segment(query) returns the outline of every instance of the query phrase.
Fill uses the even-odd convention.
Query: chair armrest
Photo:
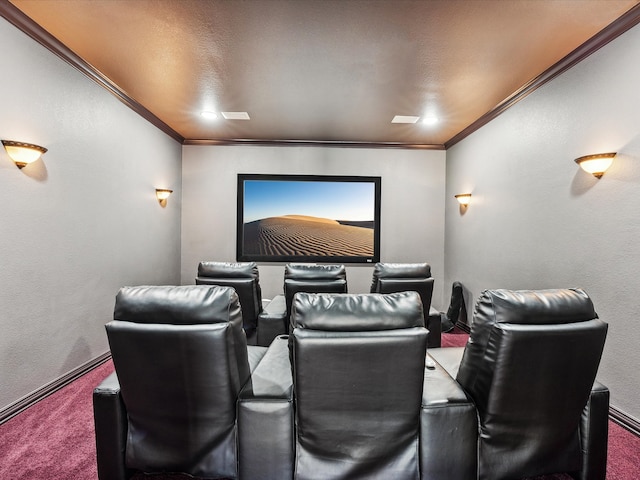
[[[440,312],[435,309],[434,307],[430,307],[426,320],[426,327],[429,331],[427,348],[437,348],[441,347],[441,343],[442,323]]]
[[[425,369],[421,414],[420,453],[421,478],[427,480],[448,480],[477,478],[477,462],[478,428],[476,407],[459,385],[440,364],[434,362],[435,369]]]
[[[247,345],[247,353],[249,365],[250,372],[253,372],[262,359],[266,353],[267,349],[266,347],[262,347],[250,345]]]
[[[289,480],[293,478],[294,456],[293,380],[288,345],[287,336],[281,336],[274,339],[262,360],[253,372],[250,380],[241,391],[238,400],[238,444],[239,478],[243,480],[257,479],[264,480]]]
[[[102,380],[104,381],[93,390],[93,402],[96,448],[98,479],[103,480],[125,480],[130,478],[134,472],[126,468],[125,458],[126,440],[128,427],[126,410],[120,394],[120,386],[115,372]]]
[[[579,476],[580,480],[604,480],[606,476],[606,469],[608,442],[608,424],[609,402],[610,393],[607,387],[595,381],[588,401],[583,411],[580,430],[583,459],[583,466]]]
[[[281,294],[276,296],[264,307],[263,311],[259,314],[257,324],[257,345],[262,346],[269,346],[274,339],[279,335],[287,334],[288,330],[288,326],[286,320],[286,303],[285,296]]]
[[[464,353],[465,347],[449,347],[447,348],[429,349],[429,356],[445,369],[450,376],[455,379],[457,375],[462,358]]]

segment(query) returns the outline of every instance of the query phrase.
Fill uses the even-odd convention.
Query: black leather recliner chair
[[[476,305],[469,341],[465,348],[430,349],[430,355],[453,375],[476,404],[479,418],[479,480],[503,480],[563,472],[581,480],[604,480],[606,475],[609,390],[595,381],[607,331],[607,324],[599,320],[589,297],[580,289],[526,291],[491,290],[483,292]]]
[[[299,293],[295,296],[291,316],[292,335],[276,338],[239,398],[238,411],[240,478],[244,480],[383,479],[468,480],[476,475],[477,418],[474,406],[454,380],[439,366],[425,369],[427,337],[419,294],[412,291],[387,295],[371,294],[356,295]]]
[[[429,264],[425,263],[376,263],[372,278],[371,293],[392,293],[404,291],[415,291],[419,293],[422,302],[426,328],[429,330],[428,343],[429,348],[441,347],[441,317],[439,312],[431,306],[434,282]]]
[[[248,334],[253,333],[257,326],[257,319],[262,310],[262,298],[258,267],[255,262],[246,262],[234,263],[208,261],[199,263],[197,275],[195,281],[197,285],[216,285],[233,287],[237,292],[242,310],[243,322],[243,327]]]
[[[278,295],[267,305],[259,316],[257,338],[257,345],[269,346],[271,341],[279,335],[289,333],[289,328],[291,307],[294,296],[297,292],[314,293],[347,293],[347,286],[346,269],[344,265],[296,264],[285,264],[283,295]]]
[[[233,288],[213,286],[141,286],[122,288],[117,295],[113,321],[106,325],[115,371],[94,390],[93,397],[98,475],[100,480],[120,480],[129,478],[137,471],[153,473],[164,472],[179,472],[207,478],[237,478],[237,463],[236,400],[240,390],[250,378],[250,373],[260,361],[267,349],[260,347],[247,347],[238,297]]]

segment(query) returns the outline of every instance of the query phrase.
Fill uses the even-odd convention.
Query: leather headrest
[[[305,264],[287,264],[285,267],[285,280],[290,279],[307,280],[330,279],[346,279],[346,269],[344,265],[327,265]]]
[[[425,277],[423,278],[382,278],[378,279],[379,289],[377,292],[371,292],[374,293],[390,293],[399,289],[410,290],[427,288],[434,283],[434,277]],[[392,287],[395,290],[387,290]]]
[[[321,294],[299,293],[294,296],[292,319],[292,326],[308,329],[330,331],[373,331],[398,329],[424,326],[424,321],[420,296],[415,292],[403,292],[391,294]]]
[[[426,278],[431,277],[431,271],[429,263],[377,263],[374,268],[374,277],[379,278]]]
[[[528,324],[563,324],[590,320],[598,318],[591,300],[587,294],[581,289],[524,290],[518,291],[500,290],[487,290],[482,293],[476,305],[476,316],[484,317],[486,321],[493,323]]]
[[[118,320],[139,323],[170,324],[203,324],[227,322],[231,320],[232,315],[237,315],[240,310],[238,297],[234,289],[229,287],[202,285],[190,285],[188,286],[137,286],[121,288],[117,294],[114,312],[114,320]]]
[[[258,278],[259,273],[257,264],[254,262],[229,263],[225,262],[200,262],[198,266],[198,276],[203,277],[232,278]]]

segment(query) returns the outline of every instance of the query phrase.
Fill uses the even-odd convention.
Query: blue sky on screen
[[[374,219],[374,203],[375,187],[373,183],[367,182],[294,181],[254,180],[246,180],[244,184],[244,223],[264,218],[287,215],[303,215],[340,220],[370,221]]]

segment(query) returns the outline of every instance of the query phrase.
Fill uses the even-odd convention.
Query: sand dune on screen
[[[295,255],[318,256],[373,256],[373,229],[356,226],[342,225],[337,220],[299,215],[288,215],[261,219],[245,224],[244,229],[244,237],[245,253],[253,255]]]

